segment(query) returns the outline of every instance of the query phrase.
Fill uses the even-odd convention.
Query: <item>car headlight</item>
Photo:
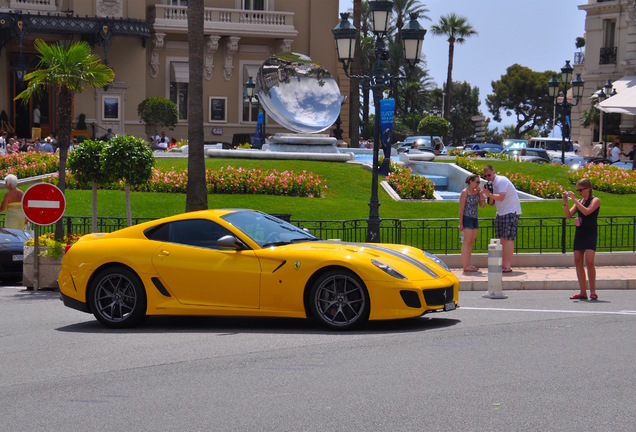
[[[447,271],[450,272],[450,268],[447,266],[445,262],[435,255],[429,253],[425,251],[423,251],[424,256],[438,264],[440,266]]]
[[[370,261],[377,267],[389,275],[396,278],[401,279],[406,279],[406,277],[396,270],[390,266],[377,260],[373,259]]]

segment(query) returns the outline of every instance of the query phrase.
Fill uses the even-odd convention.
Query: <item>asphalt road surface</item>
[[[325,330],[315,323],[303,320],[204,317],[150,318],[138,329],[114,331],[100,326],[92,316],[63,307],[56,291],[29,292],[20,287],[0,287],[0,431],[525,431],[636,431],[636,291],[599,291],[600,302],[571,301],[565,291],[507,291],[508,300],[485,299],[482,292],[461,292],[459,310],[403,321],[371,323],[360,331],[342,333]]]

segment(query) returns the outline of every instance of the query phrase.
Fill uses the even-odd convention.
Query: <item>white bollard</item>
[[[502,286],[502,246],[499,239],[491,239],[490,243],[488,246],[488,292],[482,297],[494,299],[505,299],[508,297],[503,293]]]

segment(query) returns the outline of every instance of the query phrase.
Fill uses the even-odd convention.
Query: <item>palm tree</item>
[[[85,87],[95,88],[104,87],[113,81],[114,77],[113,70],[101,62],[98,56],[92,54],[89,44],[85,41],[74,42],[70,41],[61,41],[55,44],[49,45],[42,40],[38,39],[33,44],[39,55],[40,60],[35,70],[24,77],[27,82],[27,88],[16,96],[15,100],[22,99],[26,104],[33,95],[46,91],[51,85],[57,90],[57,117],[59,125],[57,129],[59,138],[59,172],[58,187],[64,194],[66,165],[72,127],[72,109],[74,95],[83,91]],[[61,240],[64,234],[64,227],[61,219],[56,223],[55,238]]]
[[[455,43],[461,44],[465,42],[466,38],[478,34],[477,32],[468,21],[467,18],[459,16],[454,13],[440,17],[440,22],[430,27],[434,35],[443,36],[447,36],[449,44],[449,57],[446,84],[446,99],[444,110],[444,118],[449,119],[451,103],[452,77],[454,50]]]
[[[203,0],[189,0],[188,5],[188,32],[189,54],[188,124],[188,180],[186,194],[186,211],[204,210],[208,208],[205,169],[203,117],[203,77],[204,9]]]
[[[395,14],[394,24],[398,32],[398,42],[401,42],[399,33],[405,24],[406,19],[412,13],[417,13],[419,17],[426,19],[430,21],[430,17],[425,14],[430,11],[417,0],[395,0],[393,6]]]
[[[352,147],[358,147],[360,132],[360,80],[356,78],[350,78],[349,108],[349,132],[350,142]],[[353,0],[353,26],[360,30],[362,7],[362,0]],[[359,55],[356,55],[351,65],[351,74],[356,75],[360,75],[361,71],[361,64]],[[355,52],[359,53],[361,48],[360,43],[361,34],[359,31],[356,38]]]

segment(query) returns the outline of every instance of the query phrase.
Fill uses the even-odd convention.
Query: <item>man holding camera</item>
[[[497,210],[495,221],[495,237],[501,240],[502,247],[502,273],[510,273],[512,270],[511,266],[514,249],[514,241],[516,237],[519,217],[521,213],[520,201],[516,189],[512,183],[507,177],[496,175],[493,166],[487,164],[483,170],[483,176],[487,181],[492,183],[492,192],[487,186],[482,190],[491,204],[493,200]]]

